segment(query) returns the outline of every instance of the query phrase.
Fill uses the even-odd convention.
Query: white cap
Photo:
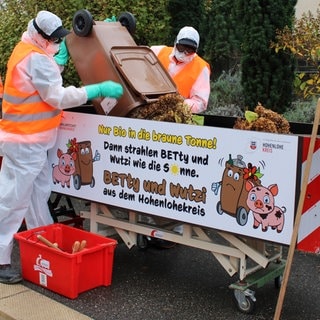
[[[194,47],[197,48],[198,48],[200,39],[199,34],[195,28],[188,26],[186,26],[181,29],[180,30],[177,36],[176,43]]]
[[[64,28],[63,28],[61,19],[59,17],[52,13],[48,11],[39,11],[36,17],[33,21],[33,24],[36,30],[45,38],[49,40],[51,38],[63,38],[65,36],[71,32]]]

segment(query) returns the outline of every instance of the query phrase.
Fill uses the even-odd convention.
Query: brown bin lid
[[[110,53],[116,67],[134,91],[139,94],[147,98],[154,98],[161,95],[171,93],[176,93],[177,89],[175,84],[154,53],[149,47],[139,46],[116,46],[111,48]]]

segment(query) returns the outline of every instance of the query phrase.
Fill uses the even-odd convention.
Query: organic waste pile
[[[175,93],[173,94],[167,94],[160,97],[156,102],[138,107],[132,110],[126,117],[133,118],[161,121],[170,122],[182,123],[189,124],[194,124],[192,118],[192,114],[188,105],[184,102],[184,98],[180,95]]]
[[[272,133],[289,134],[290,132],[290,125],[288,121],[284,117],[273,111],[269,109],[264,108],[260,103],[255,107],[254,112],[250,111],[245,111],[245,118],[239,118],[237,119],[233,128],[237,129],[268,132]]]

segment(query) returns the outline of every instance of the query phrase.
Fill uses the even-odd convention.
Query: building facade
[[[309,10],[314,16],[317,14],[317,10],[320,9],[320,0],[299,0],[297,1],[296,10],[296,16],[298,19],[301,18],[302,14],[304,13],[308,13]]]

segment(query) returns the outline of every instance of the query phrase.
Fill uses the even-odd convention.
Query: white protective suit
[[[177,43],[186,45],[199,47],[200,39],[199,32],[192,27],[186,26],[181,28],[176,38],[174,46],[169,56],[169,65],[167,70],[170,76],[174,78],[177,74],[186,72],[185,69],[188,63],[192,61],[196,55],[196,53],[190,55],[186,55],[182,52],[179,52],[176,48]],[[210,76],[211,70],[207,67],[205,67],[198,76],[192,86],[188,97],[184,97],[186,98],[184,102],[189,105],[192,113],[201,113],[207,109],[210,92]],[[158,57],[161,51],[165,46],[161,45],[156,46],[152,46],[151,49]]]
[[[190,93],[190,97],[183,101],[190,106],[192,113],[200,113],[206,110],[207,108],[210,92],[210,71],[207,67],[204,68],[199,76],[193,85]],[[177,74],[183,70],[186,64],[182,62],[178,63],[174,58],[175,47],[173,47],[172,52],[169,57],[170,63],[167,71],[172,78]],[[152,46],[151,49],[158,57],[159,52],[165,47],[162,45],[158,46]]]
[[[35,134],[27,134],[21,135],[0,131],[0,156],[3,156],[2,166],[0,172],[0,264],[10,264],[14,233],[18,231],[24,218],[28,229],[49,224],[53,222],[47,203],[51,192],[49,167],[47,157],[47,151],[54,146],[57,134],[57,128]],[[13,77],[14,84],[23,91],[32,92],[36,89],[44,101],[57,108],[63,109],[83,105],[87,100],[87,94],[85,88],[78,88],[71,86],[64,88],[59,68],[52,57],[59,49],[59,45],[44,39],[35,29],[31,20],[21,40],[37,46],[45,51],[47,55],[32,52],[17,65]],[[45,16],[41,24],[47,23],[47,28],[56,24],[49,20],[55,18],[51,16]],[[55,16],[59,20],[62,26],[61,20]]]

